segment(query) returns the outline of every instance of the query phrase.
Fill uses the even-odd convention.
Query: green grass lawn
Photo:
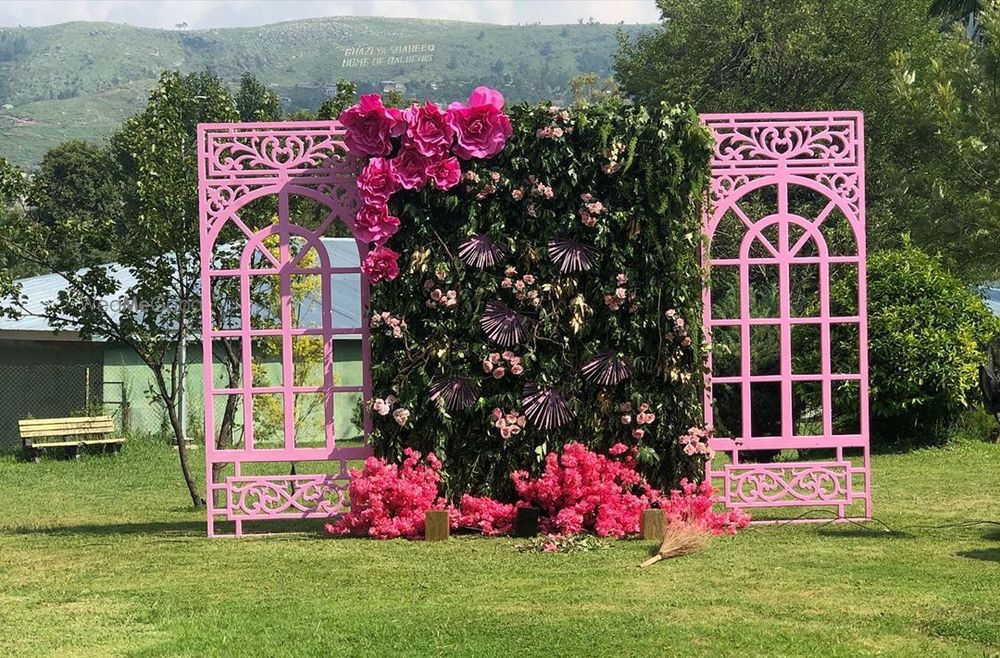
[[[613,541],[609,550],[570,555],[517,553],[510,539],[459,538],[446,543],[326,539],[319,533],[248,539],[205,539],[202,516],[188,509],[172,449],[134,441],[120,458],[93,456],[78,462],[50,460],[37,465],[0,458],[0,499],[9,505],[0,525],[0,656],[229,655],[294,656],[474,655],[479,656],[1000,656],[1000,525],[911,530],[896,534],[851,525],[758,527],[714,542],[707,552],[661,563],[642,572],[635,566],[650,553],[651,544],[640,541]],[[937,525],[1000,517],[1000,444],[968,443],[955,447],[876,457],[874,465],[875,514],[892,526]]]

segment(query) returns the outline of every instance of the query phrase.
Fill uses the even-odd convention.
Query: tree
[[[114,260],[119,242],[119,229],[122,221],[123,203],[120,184],[116,176],[116,164],[106,148],[82,141],[70,141],[53,148],[46,153],[32,179],[28,191],[28,218],[48,227],[51,247],[57,258],[56,266],[67,269],[78,267],[86,262],[109,262]]]
[[[914,241],[946,256],[948,267],[972,284],[1000,278],[1000,89],[996,80],[1000,66],[1000,2],[994,0],[984,6],[980,16],[981,38],[972,42],[961,25],[941,34],[929,48],[897,55],[893,79],[898,103],[911,115],[907,127],[911,148],[899,154],[901,161],[898,205],[910,218]]]
[[[320,106],[317,112],[317,117],[321,119],[330,120],[336,119],[342,111],[354,103],[357,96],[357,89],[354,82],[342,79],[337,82],[335,95],[331,97],[326,98]]]
[[[197,338],[201,318],[195,311],[199,300],[196,124],[238,120],[235,103],[225,83],[208,72],[185,75],[172,71],[163,73],[144,111],[128,119],[111,140],[111,150],[120,168],[123,184],[125,210],[121,224],[122,241],[129,246],[118,253],[118,261],[136,280],[127,286],[87,248],[85,269],[59,267],[58,255],[49,248],[49,226],[32,221],[29,232],[6,222],[0,229],[0,252],[57,272],[66,281],[67,289],[43,314],[53,326],[77,329],[83,337],[101,335],[131,347],[153,373],[153,387],[168,416],[168,420],[177,442],[181,471],[194,506],[204,504],[189,467],[181,414],[182,378],[179,355],[188,338]],[[99,225],[84,225],[81,240],[84,244],[98,244],[105,240]],[[116,317],[102,301],[110,296],[127,302]],[[23,314],[29,311],[15,298],[12,311]]]
[[[280,100],[277,94],[268,88],[249,72],[245,72],[241,78],[241,84],[235,98],[236,105],[240,120],[247,122],[267,122],[280,121],[282,114]]]
[[[626,93],[643,101],[691,102],[700,112],[780,111],[848,109],[865,111],[867,142],[869,227],[871,243],[896,241],[905,226],[891,202],[890,191],[897,152],[906,149],[906,115],[886,90],[892,75],[892,53],[899,49],[920,50],[935,42],[941,20],[928,16],[926,0],[886,0],[874,3],[854,0],[703,0],[696,2],[658,1],[663,20],[662,28],[631,39],[622,33],[614,70]]]

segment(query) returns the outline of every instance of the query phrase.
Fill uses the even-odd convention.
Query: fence
[[[0,452],[11,452],[20,448],[17,422],[22,419],[92,415],[110,415],[115,418],[117,432],[128,433],[132,427],[143,426],[146,419],[139,418],[129,399],[125,384],[119,381],[105,381],[103,368],[97,365],[77,364],[51,365],[0,364]]]

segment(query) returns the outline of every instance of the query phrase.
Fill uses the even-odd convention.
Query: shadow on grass
[[[826,537],[837,538],[893,539],[915,539],[914,535],[908,532],[891,530],[878,526],[868,526],[854,525],[850,526],[838,525],[833,525],[816,529],[816,534]]]
[[[205,536],[205,523],[201,521],[180,521],[174,522],[115,523],[101,524],[90,524],[38,527],[15,527],[3,530],[1,534],[29,536],[34,535],[59,536],[72,536],[76,535],[91,536],[146,535],[158,537],[190,537]]]
[[[28,536],[36,535],[53,536],[121,536],[142,535],[160,539],[195,538],[207,538],[207,530],[205,521],[177,521],[172,522],[117,523],[72,525],[39,527],[15,527],[2,530],[0,534]],[[323,529],[323,523],[319,520],[282,520],[265,522],[244,522],[244,537],[249,538],[264,536],[273,537],[287,536],[301,538],[305,535],[321,538],[330,537]],[[234,533],[233,523],[217,522],[216,531],[221,538]]]
[[[977,549],[957,552],[956,555],[962,557],[985,561],[1000,562],[1000,548],[991,548],[987,549]]]

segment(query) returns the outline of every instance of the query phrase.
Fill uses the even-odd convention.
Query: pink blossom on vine
[[[405,148],[391,161],[397,184],[404,189],[413,190],[418,190],[423,188],[428,179],[427,171],[430,161],[415,149]]]
[[[397,232],[399,228],[399,218],[389,215],[387,207],[383,204],[378,206],[366,205],[359,211],[355,219],[355,229],[356,235],[362,242],[373,242],[377,244],[383,244],[386,240]]]
[[[436,189],[443,190],[448,190],[457,185],[460,180],[461,169],[458,161],[455,157],[450,157],[428,164],[425,171],[427,177],[433,184]]]
[[[369,252],[362,262],[361,267],[362,271],[368,276],[371,283],[377,283],[383,281],[390,281],[396,278],[399,273],[399,267],[397,261],[399,254],[385,246],[379,246]]]
[[[423,106],[414,104],[402,113],[406,121],[406,128],[403,139],[404,145],[414,149],[426,158],[436,161],[442,158],[450,149],[454,136],[454,130],[448,119],[446,112],[441,111],[437,105],[427,100]]]
[[[363,203],[376,206],[385,205],[389,199],[398,189],[398,185],[396,181],[391,160],[381,157],[371,158],[358,177],[357,183]]]
[[[410,415],[410,411],[404,408],[397,408],[393,413],[393,418],[397,424],[401,427],[405,426],[409,419]]]
[[[501,151],[513,132],[509,118],[503,113],[504,98],[498,91],[485,87],[477,87],[470,96],[468,105],[453,103],[449,106],[448,119],[455,132],[456,141],[453,151],[461,159],[482,158],[491,158]]]
[[[362,95],[358,103],[344,110],[339,116],[339,120],[346,128],[345,144],[350,151],[361,155],[380,156],[390,153],[393,147],[391,138],[402,134],[406,126],[401,113],[398,109],[385,107],[379,94]]]

